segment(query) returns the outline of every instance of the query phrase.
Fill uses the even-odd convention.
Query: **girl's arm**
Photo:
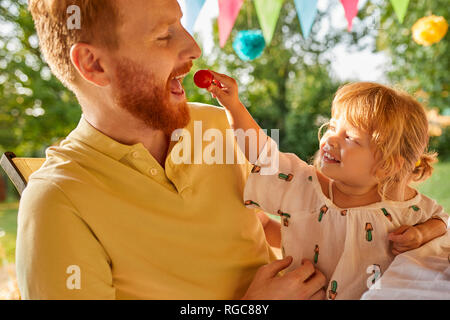
[[[393,232],[389,234],[388,239],[393,242],[393,248],[392,250],[393,254],[397,255],[403,252],[415,249],[436,238],[445,234],[447,230],[447,226],[441,219],[437,218],[431,218],[425,222],[414,226],[402,226]]]
[[[267,136],[253,118],[246,108],[241,102],[238,95],[238,86],[236,80],[223,74],[210,71],[216,79],[223,85],[223,89],[215,85],[211,85],[207,90],[213,95],[226,110],[231,122],[231,125],[235,131],[242,129],[245,133],[245,139],[237,139],[240,148],[245,155],[248,161],[253,163],[257,160],[250,155],[251,150],[250,146],[256,144],[257,147],[255,156],[258,157],[268,138]]]
[[[247,160],[253,164],[257,159],[268,138],[241,102],[238,95],[238,86],[236,81],[232,78],[209,70],[213,75],[222,85],[222,89],[215,85],[211,85],[207,90],[211,93],[213,97],[217,99],[221,105],[225,108],[232,127],[235,131],[240,129],[247,133],[244,139],[236,139],[241,150],[245,155]],[[281,244],[281,227],[280,223],[272,219],[262,211],[258,210],[257,214],[263,226],[267,240],[270,246],[280,248]],[[255,143],[257,147],[257,154],[255,159],[251,159],[250,152],[250,146]]]

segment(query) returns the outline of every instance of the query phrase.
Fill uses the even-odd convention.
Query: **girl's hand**
[[[415,249],[421,246],[423,242],[423,235],[419,228],[413,226],[409,226],[405,225],[400,227],[396,230],[388,235],[388,239],[393,242],[392,253],[395,255],[411,250]]]
[[[222,106],[230,110],[241,105],[238,94],[238,85],[236,80],[223,74],[217,73],[213,71],[209,70],[213,75],[215,80],[219,81],[223,87],[221,88],[213,83],[207,90],[212,94],[213,98],[217,98],[217,99]]]

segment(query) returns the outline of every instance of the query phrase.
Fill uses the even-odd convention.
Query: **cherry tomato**
[[[213,77],[212,73],[207,70],[200,70],[196,72],[194,76],[194,83],[200,88],[208,88],[212,83],[214,78]]]
[[[215,80],[211,72],[207,70],[200,70],[195,73],[194,78],[194,82],[199,88],[203,88],[205,89],[211,86],[212,84],[218,86],[219,88],[223,88],[222,84],[219,81]]]

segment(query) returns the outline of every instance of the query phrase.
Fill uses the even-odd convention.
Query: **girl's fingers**
[[[215,79],[216,79],[225,86],[228,87],[232,87],[236,82],[234,79],[223,74],[218,73],[211,70],[209,70],[213,75]]]
[[[212,85],[206,89],[212,94],[214,98],[221,97],[223,93],[222,89],[218,87],[216,85]]]

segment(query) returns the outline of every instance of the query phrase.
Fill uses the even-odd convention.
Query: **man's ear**
[[[94,85],[102,87],[106,86],[110,84],[110,80],[109,76],[105,71],[102,60],[100,60],[100,50],[88,44],[82,43],[77,43],[72,46],[70,54],[71,60],[76,69],[81,77],[85,80]]]

